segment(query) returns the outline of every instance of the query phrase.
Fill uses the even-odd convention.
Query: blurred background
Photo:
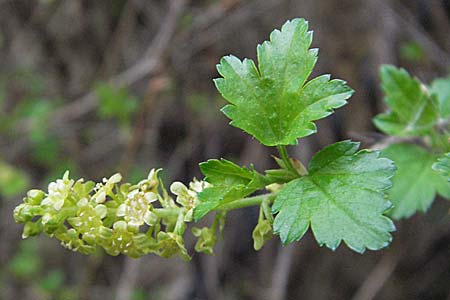
[[[450,63],[450,1],[445,0],[160,0],[0,0],[0,299],[65,300],[109,299],[126,300],[248,299],[261,300],[308,299],[450,299],[450,220],[446,217],[450,204],[440,199],[426,215],[420,213],[408,220],[398,222],[392,245],[386,250],[359,255],[342,246],[334,253],[317,245],[310,233],[298,243],[283,248],[275,238],[259,252],[254,252],[251,234],[257,220],[258,208],[250,208],[229,213],[223,239],[215,247],[216,255],[195,254],[190,264],[175,258],[169,260],[150,255],[138,260],[102,255],[88,257],[62,249],[56,240],[44,236],[21,241],[21,226],[14,224],[12,211],[29,188],[46,188],[49,181],[61,176],[67,168],[73,176],[98,180],[119,171],[130,181],[134,182],[146,176],[150,168],[163,167],[166,183],[176,180],[187,182],[195,176],[201,178],[197,163],[210,158],[224,157],[241,164],[253,163],[260,171],[275,166],[269,155],[274,151],[264,147],[240,130],[227,125],[229,121],[218,111],[225,103],[213,86],[212,79],[218,76],[214,66],[224,54],[255,58],[257,44],[268,38],[269,33],[290,18],[303,17],[309,20],[314,33],[313,46],[320,48],[319,60],[313,75],[327,73],[347,81],[356,92],[349,104],[318,124],[319,134],[303,139],[299,146],[289,148],[290,153],[306,162],[315,151],[330,143],[347,138],[362,141],[364,148],[384,140],[371,123],[371,118],[384,109],[378,78],[379,64],[390,63],[404,67],[426,83],[436,77],[448,75]],[[188,249],[193,253],[193,240],[187,238]]]

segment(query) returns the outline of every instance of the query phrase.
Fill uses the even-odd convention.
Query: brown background
[[[289,148],[290,153],[307,161],[316,150],[330,143],[347,138],[362,141],[366,148],[384,138],[374,128],[370,119],[384,108],[377,74],[380,64],[390,63],[404,67],[425,82],[448,73],[450,62],[450,2],[445,0],[262,0],[258,1],[220,0],[213,1],[75,0],[36,1],[32,0],[2,0],[0,4],[0,76],[7,86],[2,111],[7,114],[22,100],[29,84],[14,80],[16,74],[25,70],[43,83],[43,97],[60,101],[48,124],[50,133],[64,145],[56,160],[72,159],[78,176],[97,179],[120,170],[128,177],[137,166],[146,169],[163,166],[167,182],[177,179],[186,182],[199,174],[197,163],[210,158],[223,157],[244,164],[254,163],[259,171],[274,165],[269,155],[274,151],[264,147],[238,129],[228,126],[228,121],[218,110],[224,103],[213,86],[212,79],[218,76],[215,67],[221,56],[232,53],[237,56],[255,58],[256,45],[268,38],[269,33],[290,18],[303,17],[309,20],[314,33],[313,46],[320,48],[319,60],[313,75],[327,73],[347,81],[356,92],[349,104],[318,124],[320,133],[301,141],[299,146]],[[342,246],[334,253],[317,245],[310,233],[298,243],[283,249],[275,238],[259,252],[253,251],[251,236],[257,217],[257,208],[251,208],[229,214],[223,240],[216,245],[216,256],[196,255],[191,263],[151,256],[136,260],[119,257],[87,257],[62,249],[55,240],[44,237],[35,239],[38,245],[36,253],[45,269],[62,269],[65,287],[76,290],[76,299],[146,299],[132,296],[138,288],[150,299],[271,299],[450,299],[450,222],[442,217],[448,209],[449,203],[439,199],[427,215],[419,214],[408,220],[398,222],[393,244],[386,250],[359,255]],[[8,264],[20,246],[20,227],[12,222],[12,208],[22,200],[19,196],[0,201],[0,299],[49,299],[36,288],[34,280],[23,280],[8,272]],[[109,81],[113,86],[126,88],[139,99],[140,110],[133,116],[131,131],[123,132],[115,121],[99,119],[96,113],[98,101],[92,88],[98,81]],[[11,132],[0,135],[0,152],[4,160],[25,170],[31,177],[33,186],[45,188],[49,169],[33,162],[29,155],[34,149],[27,136],[30,125],[25,118]],[[419,59],[409,59],[400,51],[406,43],[417,43],[424,53]],[[188,245],[192,254],[192,241],[188,239]]]

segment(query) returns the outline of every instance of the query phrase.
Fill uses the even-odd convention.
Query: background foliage
[[[320,47],[320,57],[313,75],[332,73],[333,77],[345,79],[356,92],[345,109],[339,110],[330,118],[318,122],[319,134],[306,138],[300,145],[290,149],[290,153],[307,161],[315,151],[330,143],[347,138],[362,140],[364,147],[382,146],[390,142],[374,128],[370,118],[385,110],[377,72],[381,63],[391,63],[405,68],[425,82],[448,75],[450,60],[450,3],[446,1],[356,0],[303,1],[281,0],[152,1],[2,0],[0,6],[0,299],[347,299],[448,299],[450,292],[450,261],[448,253],[450,242],[449,203],[438,199],[427,215],[419,213],[410,219],[398,221],[393,244],[386,250],[358,255],[343,247],[335,253],[318,247],[310,233],[298,244],[283,247],[276,238],[255,254],[250,236],[258,215],[257,208],[233,212],[229,217],[223,239],[217,244],[215,256],[195,255],[192,263],[149,256],[137,260],[107,257],[101,254],[87,257],[64,250],[55,241],[44,237],[25,241],[20,240],[20,227],[12,222],[12,208],[20,202],[24,190],[31,187],[45,188],[47,181],[61,176],[67,167],[75,177],[99,179],[119,171],[132,182],[144,177],[152,167],[164,167],[165,179],[187,182],[194,176],[201,177],[196,163],[215,157],[224,157],[245,165],[256,160],[261,170],[273,167],[266,148],[239,130],[227,125],[228,121],[218,110],[226,103],[215,90],[212,79],[218,77],[215,66],[221,57],[230,53],[255,59],[254,45],[265,40],[272,29],[280,26],[289,18],[306,17],[314,31],[313,47]],[[187,242],[191,251],[195,241]]]

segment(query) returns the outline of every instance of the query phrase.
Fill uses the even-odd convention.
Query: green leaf
[[[205,162],[199,164],[201,172],[205,175],[205,180],[210,183],[214,185],[230,185],[245,184],[253,178],[253,172],[244,167],[239,166],[230,161],[223,159],[218,160],[216,159],[212,159]]]
[[[317,129],[313,121],[321,119],[331,114],[333,110],[344,105],[353,92],[343,80],[330,80],[330,75],[322,75],[306,83],[317,61],[317,49],[309,49],[312,41],[312,32],[308,30],[308,23],[303,19],[294,19],[285,23],[280,31],[275,29],[270,36],[270,40],[258,46],[257,51],[259,71],[251,59],[240,60],[233,56],[223,57],[217,67],[218,71],[223,78],[215,79],[216,88],[229,103],[222,109],[223,113],[232,120],[229,124],[242,129],[256,138],[263,144],[268,146],[297,144],[297,139],[315,133]]]
[[[266,180],[264,176],[252,169],[250,170],[244,167],[241,167],[227,160],[223,159],[220,160],[212,159],[200,164],[201,171],[205,176],[205,180],[214,186],[205,189],[199,193],[199,198],[201,202],[194,210],[194,217],[196,221],[200,219],[209,212],[222,204],[245,197],[270,183]]]
[[[367,249],[376,250],[387,246],[392,238],[390,232],[395,230],[394,223],[383,214],[391,207],[391,203],[386,199],[384,191],[391,186],[391,178],[395,169],[393,163],[388,159],[379,157],[379,152],[364,150],[357,152],[360,144],[349,141],[343,141],[324,148],[313,157],[309,165],[309,175],[291,181],[279,192],[272,207],[273,213],[277,213],[274,223],[274,232],[280,235],[283,245],[300,240],[310,226],[317,242],[335,251],[342,241],[353,250],[362,254]]]
[[[443,155],[443,156],[439,158],[437,162],[433,164],[432,168],[437,171],[442,173],[442,174],[448,178],[448,181],[450,181],[450,152]]]
[[[397,172],[393,178],[393,186],[388,192],[390,200],[394,203],[394,207],[391,212],[391,216],[396,219],[406,218],[412,215],[417,211],[425,212],[431,205],[437,193],[447,198],[450,198],[450,186],[445,177],[432,169],[432,165],[436,162],[437,156],[416,145],[406,144],[395,144],[383,150],[383,156],[393,160],[397,168]]]
[[[438,99],[440,107],[440,114],[442,118],[450,118],[450,77],[446,77],[448,78],[440,78],[433,81],[430,88],[431,92],[432,93],[436,95]]]
[[[374,119],[374,123],[378,129],[390,135],[399,136],[406,136],[425,135],[434,126],[439,117],[438,105],[435,97],[432,97],[424,85],[417,79],[410,76],[406,70],[396,68],[392,66],[382,66],[380,74],[382,83],[382,87],[385,95],[385,101],[391,112],[380,114]]]

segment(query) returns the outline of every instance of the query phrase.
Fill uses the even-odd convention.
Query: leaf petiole
[[[258,195],[256,196],[243,198],[226,203],[217,207],[215,210],[222,211],[228,211],[236,209],[245,208],[245,207],[261,205],[262,202],[267,201],[272,202],[275,198],[276,193],[270,193],[266,194]]]
[[[290,158],[289,157],[286,147],[282,145],[278,145],[277,148],[278,151],[282,160],[284,163],[287,169],[292,172],[296,175],[300,175],[296,168],[294,166]]]

